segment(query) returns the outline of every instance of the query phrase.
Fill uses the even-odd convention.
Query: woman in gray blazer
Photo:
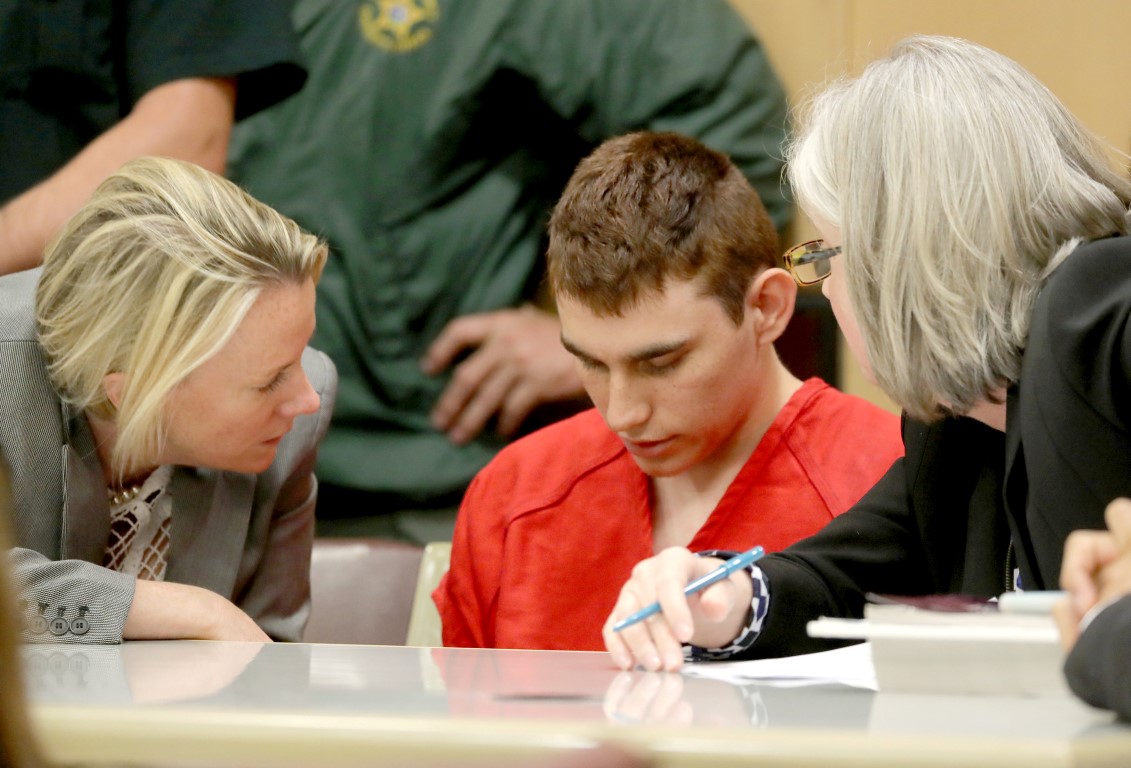
[[[315,287],[328,253],[325,244],[229,182],[188,163],[145,157],[128,164],[102,184],[46,251],[43,269],[0,278],[0,450],[11,464],[15,548],[10,551],[23,611],[23,638],[35,642],[114,643],[126,638],[299,639],[309,611],[309,567],[316,485],[312,467],[336,394],[336,373],[327,356],[306,347],[314,326]]]

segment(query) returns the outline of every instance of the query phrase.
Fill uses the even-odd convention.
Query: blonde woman
[[[821,648],[804,633],[807,621],[818,616],[860,616],[867,592],[917,595],[958,592],[989,597],[1014,588],[1055,589],[1066,538],[1073,529],[1102,527],[1105,504],[1131,492],[1131,242],[1127,234],[1131,183],[1098,143],[1046,88],[1015,62],[977,45],[953,38],[919,37],[906,40],[854,80],[837,83],[817,97],[786,155],[792,188],[824,240],[788,251],[785,260],[800,283],[821,283],[854,354],[878,384],[905,409],[905,456],[859,503],[816,535],[686,601],[680,587],[718,562],[673,549],[639,565],[611,616],[612,622],[659,598],[665,617],[604,636],[618,664],[674,669],[683,661],[681,643],[765,657]]]
[[[128,164],[102,184],[47,250],[43,268],[0,279],[0,449],[11,463],[15,548],[10,552],[23,609],[23,638],[37,642],[115,643],[125,638],[299,639],[309,611],[308,569],[316,488],[312,467],[336,392],[336,374],[327,357],[306,347],[314,326],[315,287],[327,255],[325,244],[221,178],[188,163],[145,157]]]

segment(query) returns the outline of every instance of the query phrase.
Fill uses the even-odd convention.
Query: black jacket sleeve
[[[1084,701],[1094,706],[1115,711],[1125,720],[1131,720],[1131,594],[1109,606],[1099,613],[1080,637],[1066,661],[1064,670],[1070,689]]]
[[[757,657],[781,656],[828,649],[830,642],[807,637],[806,623],[821,616],[861,618],[866,593],[913,595],[960,593],[990,598],[1005,590],[1009,542],[1008,524],[999,500],[1004,450],[1002,434],[972,419],[954,418],[927,425],[905,419],[904,432],[906,454],[855,506],[814,535],[759,563],[768,580],[770,602],[762,633],[746,655]]]
[[[1022,570],[1031,573],[1026,589],[1056,589],[1065,540],[1074,529],[1103,529],[1105,506],[1114,498],[1131,495],[1131,332],[1131,237],[1111,237],[1080,246],[1056,269],[1034,304],[1017,405],[1009,414],[1011,434],[1020,441],[1007,479],[1006,501],[1019,528],[1017,539]]]

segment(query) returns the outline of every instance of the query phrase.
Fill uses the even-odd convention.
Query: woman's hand
[[[215,694],[233,683],[262,650],[262,644],[244,643],[235,644],[195,643],[187,646],[158,643],[140,645],[125,643],[121,650],[121,659],[133,704],[158,704],[199,699]]]
[[[1056,606],[1054,613],[1066,650],[1073,645],[1079,632],[1079,625],[1084,616],[1098,605],[1112,601],[1131,592],[1131,500],[1122,498],[1109,503],[1105,516],[1108,531],[1077,530],[1071,533],[1066,542],[1060,578],[1061,587],[1068,592],[1068,598]]]
[[[724,647],[733,641],[743,629],[751,604],[753,589],[749,575],[744,571],[740,571],[688,598],[682,593],[687,584],[720,566],[723,561],[714,558],[696,557],[686,549],[673,547],[637,564],[622,590],[603,630],[606,647],[619,667],[629,669],[638,664],[650,671],[679,669],[683,661],[682,643],[708,648]],[[661,613],[616,633],[611,630],[618,621],[655,601],[660,601]]]
[[[126,619],[123,635],[123,639],[200,639],[263,642],[272,641],[250,617],[228,600],[213,592],[199,587],[174,583],[137,580],[134,599]]]

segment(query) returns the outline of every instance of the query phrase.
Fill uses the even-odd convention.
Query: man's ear
[[[105,393],[108,399],[116,410],[120,409],[125,383],[125,374],[118,372],[113,372],[104,376],[102,385]]]
[[[754,320],[754,329],[758,344],[772,344],[781,336],[793,316],[797,293],[797,285],[793,278],[786,270],[779,268],[769,268],[757,275],[749,286],[746,297],[746,310]]]

